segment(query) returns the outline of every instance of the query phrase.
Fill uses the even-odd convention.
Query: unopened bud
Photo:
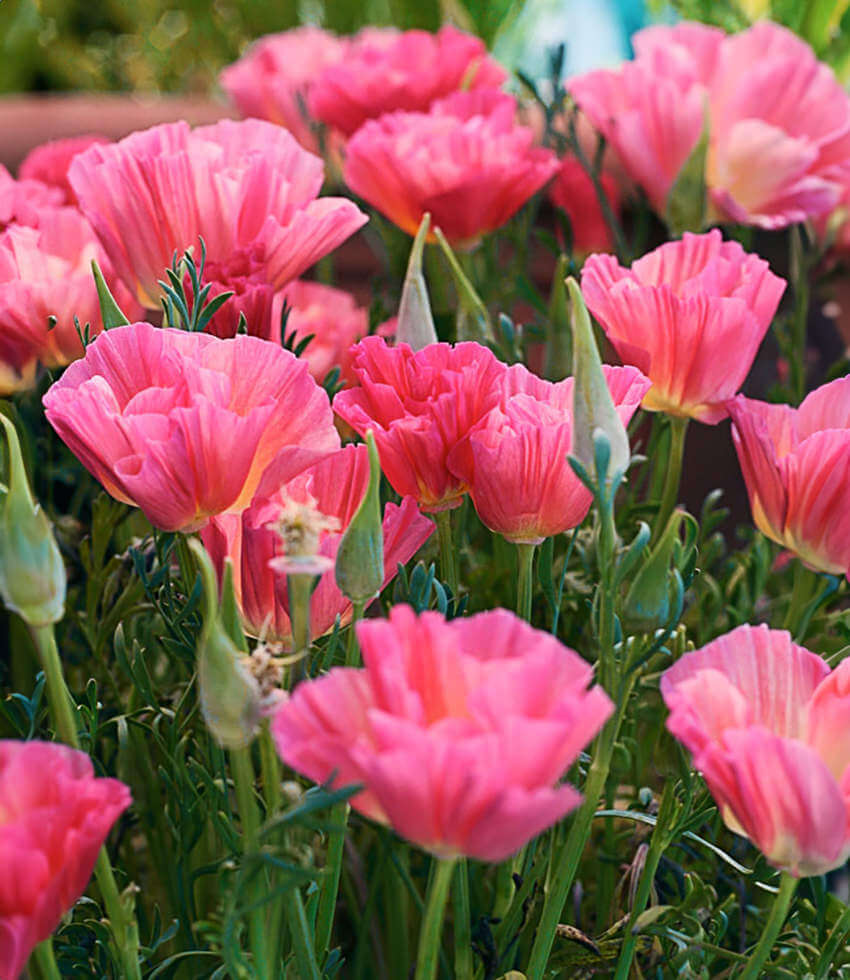
[[[342,536],[337,553],[335,572],[336,582],[341,592],[354,602],[365,603],[379,594],[384,582],[384,547],[380,495],[380,482],[381,472],[378,454],[373,434],[370,430],[366,435],[370,467],[369,483],[365,494],[349,525]]]
[[[438,341],[432,313],[426,281],[423,273],[422,260],[430,223],[430,214],[426,213],[423,217],[412,246],[403,287],[396,329],[396,341],[408,344],[415,352]]]
[[[622,611],[622,621],[628,629],[638,632],[650,632],[662,627],[669,621],[671,609],[671,592],[670,571],[679,534],[680,523],[685,515],[683,511],[677,510],[672,515],[661,537],[644,564],[635,575],[626,596]]]
[[[7,607],[18,614],[29,626],[38,627],[57,622],[63,618],[66,589],[66,571],[49,520],[31,493],[14,424],[4,415],[0,414],[0,419],[7,436],[9,462],[8,482],[0,516],[0,592]]]

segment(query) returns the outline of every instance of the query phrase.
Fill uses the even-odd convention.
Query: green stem
[[[801,226],[795,225],[790,230],[789,242],[791,251],[790,261],[794,293],[794,307],[791,328],[791,349],[788,353],[788,365],[792,404],[799,404],[806,392],[806,341],[810,300],[809,267],[803,243]]]
[[[429,886],[426,902],[426,907],[420,934],[415,976],[414,980],[432,980],[436,977],[441,945],[440,940],[445,910],[455,866],[455,861],[451,859],[437,861]]]
[[[243,857],[259,851],[259,838],[260,816],[254,793],[255,774],[249,747],[231,750],[230,755],[231,768],[242,830],[242,845]],[[270,977],[264,905],[257,905],[249,915],[249,935],[255,976],[260,980],[266,980]],[[261,902],[263,897],[263,877],[258,874],[252,898],[255,903]]]
[[[778,893],[774,902],[760,939],[737,980],[757,980],[765,975],[762,968],[767,960],[784,923],[791,905],[798,884],[798,880],[783,871]]]
[[[52,938],[48,938],[36,946],[32,953],[32,957],[41,975],[42,980],[61,980],[61,975],[54,954],[52,942]]]
[[[806,608],[811,596],[811,589],[815,576],[798,560],[794,569],[792,593],[783,623],[783,628],[791,632],[796,642],[801,643],[803,638],[801,629]]]
[[[850,930],[850,906],[846,906],[829,935],[817,963],[813,980],[826,980],[828,974],[838,950]]]
[[[458,567],[458,557],[454,548],[453,539],[451,510],[438,511],[434,516],[436,520],[440,553],[440,571],[442,579],[449,587],[453,596],[457,597],[458,593],[459,574]]]
[[[653,537],[656,541],[663,532],[678,500],[686,434],[689,420],[687,417],[671,416],[670,421],[671,438],[669,456],[666,461],[666,474]]]
[[[290,677],[290,687],[307,676],[307,663],[311,637],[310,630],[310,602],[314,576],[303,574],[292,574],[287,577],[287,589],[289,609],[293,638],[293,654],[302,655],[292,666]]]
[[[529,622],[531,622],[533,589],[533,562],[537,545],[525,543],[517,543],[518,576],[517,593],[517,615]]]
[[[54,626],[50,625],[32,628],[32,633],[45,677],[50,714],[57,733],[61,741],[76,749],[80,748],[75,706],[66,684],[55,638]]]
[[[317,963],[306,914],[299,888],[292,888],[287,892],[285,900],[287,915],[287,921],[292,941],[293,950],[298,971],[299,980],[321,980],[321,973]]]
[[[359,656],[359,649],[356,632],[356,624],[362,618],[365,608],[365,602],[358,600],[352,600],[352,618],[347,641],[345,663],[347,667],[353,667],[358,666]]]
[[[460,859],[456,864],[454,886],[453,890],[455,965],[454,980],[472,980],[473,974],[472,941],[471,936],[471,914],[467,863],[465,859]]]

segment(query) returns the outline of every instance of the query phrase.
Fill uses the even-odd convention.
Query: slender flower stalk
[[[763,968],[778,937],[787,916],[797,887],[798,879],[783,871],[780,883],[779,889],[761,936],[738,980],[756,980],[764,976]]]
[[[473,966],[471,928],[471,916],[467,860],[461,859],[456,863],[454,882],[452,889],[454,916],[455,980],[473,980]]]
[[[445,911],[452,879],[455,872],[456,861],[452,859],[443,859],[437,861],[429,886],[424,915],[420,935],[415,976],[415,980],[435,980],[440,954],[440,941]]]
[[[671,437],[669,454],[664,463],[666,467],[666,473],[655,528],[655,535],[656,540],[663,532],[678,501],[684,453],[685,440],[689,421],[688,417],[670,416],[670,427]]]
[[[517,543],[518,572],[517,587],[517,614],[527,622],[531,622],[533,590],[533,565],[536,548],[535,544]]]
[[[51,937],[36,946],[32,954],[32,958],[37,967],[40,974],[40,980],[61,980],[61,974],[56,961]]]
[[[448,586],[455,597],[458,593],[459,579],[458,557],[454,545],[453,538],[451,510],[444,510],[435,514],[440,552],[440,568],[441,576]]]

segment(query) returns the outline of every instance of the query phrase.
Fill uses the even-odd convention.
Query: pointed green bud
[[[396,334],[396,341],[408,344],[415,352],[438,341],[432,313],[426,281],[423,272],[422,260],[430,223],[430,214],[426,213],[423,217],[412,246],[401,297]]]
[[[457,320],[457,341],[470,340],[485,344],[494,342],[495,336],[492,321],[486,306],[463,270],[461,265],[448,242],[439,228],[435,226],[434,233],[448,263],[455,283],[459,305]]]
[[[262,699],[258,682],[246,665],[246,659],[224,622],[220,611],[218,587],[214,570],[209,556],[199,541],[193,538],[187,542],[199,565],[203,590],[203,623],[197,647],[197,668],[200,706],[205,721],[210,731],[223,747],[230,749],[239,748],[249,744],[257,732],[261,717]]]
[[[354,602],[365,603],[379,594],[384,582],[384,549],[382,520],[379,487],[381,472],[378,454],[373,434],[370,429],[366,435],[370,467],[369,484],[360,505],[342,536],[336,558],[335,572],[336,582],[343,594]]]
[[[709,138],[709,125],[707,105],[704,111],[704,121],[700,137],[675,179],[667,198],[665,220],[672,237],[679,237],[685,232],[699,233],[705,230],[707,218],[708,206],[706,179],[706,166]]]
[[[128,325],[130,322],[117,303],[108,287],[102,272],[96,259],[91,262],[92,270],[98,295],[104,331],[114,327]]]
[[[63,617],[66,591],[66,571],[49,520],[31,494],[15,426],[5,415],[0,414],[0,422],[5,430],[8,444],[8,482],[0,515],[0,593],[7,608],[17,613],[30,627],[39,627],[60,621]]]
[[[569,277],[566,281],[571,307],[573,334],[573,362],[574,388],[573,392],[574,426],[572,454],[592,477],[596,478],[596,434],[604,434],[610,447],[606,482],[611,483],[618,473],[624,473],[630,461],[630,450],[626,430],[615,407],[607,384],[588,312],[578,285],[574,278]]]
[[[683,511],[677,509],[671,516],[662,535],[646,561],[633,578],[622,608],[622,621],[628,629],[637,632],[651,632],[664,626],[669,620],[671,609],[671,584],[669,580],[670,571],[679,537],[680,524],[685,515]]]

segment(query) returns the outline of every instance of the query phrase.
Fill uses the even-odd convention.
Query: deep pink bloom
[[[352,806],[366,816],[392,826],[401,836],[442,857],[464,855],[493,863],[503,860],[578,804],[580,796],[571,786],[555,784],[612,712],[611,702],[599,686],[588,690],[593,669],[570,649],[501,608],[448,622],[431,611],[417,617],[408,606],[395,606],[388,620],[361,621],[356,628],[366,669],[335,668],[319,679],[302,683],[275,716],[271,727],[282,759],[298,771],[321,783],[336,774],[334,785],[364,784],[365,789],[352,798]]]
[[[418,30],[395,33],[368,31],[355,37],[343,60],[324,69],[310,88],[309,109],[313,117],[349,136],[369,120],[394,111],[426,111],[435,100],[465,88],[499,87],[507,77],[505,70],[488,56],[483,41],[447,25],[434,34]]]
[[[15,180],[0,163],[0,231],[12,223],[30,226],[38,225],[40,212],[46,209],[51,210],[63,204],[63,196],[61,191],[38,180],[29,179]]]
[[[426,211],[432,214],[432,226],[440,228],[451,243],[462,248],[473,246],[481,236],[502,226],[553,176],[559,166],[552,152],[534,145],[533,131],[514,122],[516,107],[513,98],[492,90],[458,93],[435,104],[429,112],[394,112],[364,124],[348,143],[343,177],[350,188],[407,233],[414,235]]]
[[[62,745],[38,741],[22,742],[0,739],[0,867],[0,976],[5,980],[18,980],[34,947],[52,934],[65,914],[82,894],[91,876],[98,853],[113,824],[132,801],[126,785],[112,778],[96,778],[88,755]]]
[[[666,725],[693,754],[696,767],[702,772],[728,827],[750,838],[772,864],[797,876],[819,875],[842,864],[850,854],[850,661],[844,661],[833,673],[822,658],[793,643],[788,631],[743,625],[682,658],[663,674],[660,690],[671,713]]]
[[[274,488],[340,445],[326,393],[311,379],[305,363],[277,345],[243,335],[229,340],[137,323],[105,332],[87,348],[85,358],[72,364],[43,397],[47,418],[75,455],[115,498],[140,507],[153,525],[166,530],[194,530],[214,514],[244,510],[266,481]]]
[[[254,117],[278,124],[288,129],[305,149],[318,153],[318,143],[307,114],[308,98],[312,85],[326,67],[338,63],[345,57],[351,41],[316,27],[307,25],[280,33],[266,36],[254,43],[238,61],[224,69],[220,76],[221,86],[244,117]]]
[[[406,343],[391,348],[381,337],[366,337],[353,350],[353,370],[359,385],[336,394],[333,411],[363,436],[370,428],[374,433],[383,472],[398,494],[413,496],[425,511],[439,511],[459,506],[468,485],[452,473],[447,464],[447,455],[485,414],[499,403],[505,367],[488,349],[476,343],[432,344],[415,353]]]
[[[749,495],[754,523],[765,535],[792,551],[807,565],[815,570],[836,574],[850,574],[850,378],[841,378],[822,386],[809,394],[798,408],[782,404],[771,404],[738,396],[728,406],[733,423],[732,434]]]
[[[448,456],[448,467],[467,486],[479,517],[486,526],[513,542],[539,544],[546,538],[579,525],[593,502],[590,493],[579,481],[567,461],[573,443],[573,378],[554,384],[537,377],[521,365],[513,365],[506,374],[502,404],[491,411]],[[651,383],[635,368],[602,367],[621,420],[627,425]]]
[[[304,150],[288,131],[260,120],[226,121],[193,130],[184,122],[162,125],[129,136],[115,144],[93,146],[72,161],[68,179],[120,277],[147,308],[158,308],[160,291],[157,282],[172,263],[173,252],[198,247],[198,238],[203,237],[208,255],[208,280],[227,283],[232,276],[243,277],[280,289],[355,232],[367,219],[351,201],[333,197],[317,198],[324,176],[323,161]]]
[[[343,626],[351,620],[352,606],[336,585],[333,565],[342,535],[360,504],[369,482],[368,453],[364,444],[350,445],[329,455],[287,483],[271,497],[257,497],[242,515],[225,515],[212,519],[201,533],[203,543],[211,555],[219,575],[223,573],[225,559],[229,557],[233,563],[235,591],[246,631],[252,635],[287,642],[291,637],[286,575],[272,569],[268,562],[284,554],[280,535],[269,525],[277,520],[284,502],[310,503],[322,514],[337,521],[339,530],[323,533],[320,544],[320,554],[331,562],[331,568],[321,575],[310,601],[311,634],[316,638],[331,630],[338,615]],[[406,564],[434,530],[434,524],[420,514],[413,499],[407,496],[399,506],[388,502],[383,518],[385,586],[396,576],[398,564]]]
[[[592,181],[576,158],[570,154],[562,158],[558,170],[548,192],[552,204],[565,212],[568,218],[572,237],[572,250],[581,253],[612,251],[614,246],[611,230],[606,220]],[[610,173],[601,173],[600,183],[614,215],[618,218],[621,210],[621,195],[615,178]]]
[[[657,211],[663,214],[673,181],[697,143],[706,117],[710,122],[706,180],[714,208],[721,217],[773,229],[823,214],[834,208],[850,169],[850,99],[828,67],[817,60],[811,48],[787,29],[763,20],[740,34],[726,36],[716,29],[686,22],[675,27],[652,27],[635,36],[636,59],[615,71],[592,72],[570,82],[570,88],[582,108],[611,142],[632,176],[644,188]]]
[[[62,191],[65,203],[76,204],[77,200],[68,180],[68,169],[74,157],[93,145],[110,142],[106,137],[95,135],[80,136],[53,140],[36,147],[29,152],[19,167],[18,175],[21,180],[36,180]]]
[[[110,268],[89,224],[75,208],[63,207],[42,211],[38,228],[12,225],[0,237],[0,390],[11,391],[26,385],[37,362],[49,367],[60,367],[83,355],[84,349],[74,322],[76,316],[81,325],[89,324],[91,336],[101,329],[99,302],[91,269],[91,260],[98,259],[107,278],[111,281]],[[141,311],[120,283],[110,282],[119,302],[128,314],[134,315]],[[55,327],[49,328],[49,317],[56,317]]]
[[[629,270],[620,266],[612,255],[591,255],[582,272],[582,290],[591,313],[598,319],[623,362],[634,365],[650,378],[653,384],[644,401],[644,408],[715,423],[727,416],[725,402],[737,392],[746,377],[784,291],[785,281],[771,273],[766,261],[745,252],[736,242],[725,242],[717,229],[703,235],[684,234],[682,241],[668,242],[634,262]]]

